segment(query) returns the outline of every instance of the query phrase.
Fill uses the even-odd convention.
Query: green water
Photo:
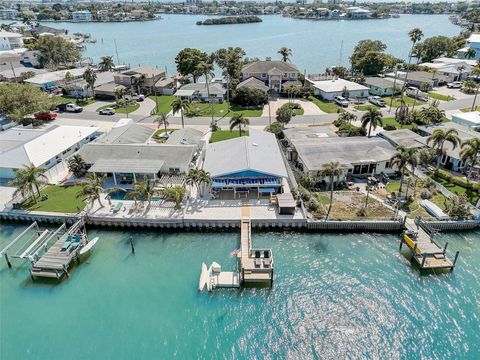
[[[238,245],[239,233],[172,233],[154,232],[134,233],[136,253],[131,255],[127,232],[90,230],[89,237],[100,236],[101,240],[89,260],[73,270],[70,278],[59,283],[30,281],[27,265],[17,265],[10,271],[0,259],[0,359],[190,359],[317,358],[448,359],[480,359],[480,232],[442,235],[439,243],[449,242],[449,248],[462,252],[454,273],[421,276],[398,251],[399,235],[371,234],[351,234],[253,233],[254,245],[271,247],[274,253],[276,277],[273,289],[219,290],[209,293],[197,293],[201,262],[217,261],[225,268],[234,268],[235,260],[228,255]],[[2,224],[0,228],[0,246],[12,240],[24,227]]]

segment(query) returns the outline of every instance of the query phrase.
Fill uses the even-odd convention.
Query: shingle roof
[[[199,145],[204,135],[201,131],[195,129],[189,128],[185,128],[183,129],[179,129],[172,132],[165,143],[173,145]]]
[[[244,87],[252,88],[261,90],[265,92],[269,90],[268,86],[267,86],[260,80],[254,77],[250,77],[245,80],[241,82],[237,85],[237,89]]]
[[[286,62],[280,61],[257,61],[244,65],[241,70],[242,73],[266,73],[270,71],[275,68],[283,72],[298,72],[298,68],[294,65]]]
[[[426,146],[426,138],[419,135],[408,129],[398,129],[400,130],[387,131],[381,132],[379,135],[389,141],[392,145],[397,146],[403,146],[409,149],[421,148]]]
[[[115,126],[104,135],[96,140],[96,143],[113,144],[134,144],[145,143],[149,139],[153,132],[153,130],[145,126],[134,123],[127,123],[127,124],[115,127]]]
[[[277,141],[274,134],[250,128],[248,136],[241,137],[209,144],[207,148],[203,167],[207,171],[214,177],[224,176],[245,171],[253,171],[272,176],[283,177],[287,177],[287,173]]]
[[[189,83],[191,84],[186,84],[182,86],[179,90],[180,91],[187,90],[191,90],[198,91],[202,93],[206,93],[207,91],[206,83]],[[215,83],[209,83],[209,92],[212,94],[226,94],[226,88],[224,88],[221,84]]]

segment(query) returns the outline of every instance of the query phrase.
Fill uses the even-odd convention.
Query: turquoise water
[[[166,66],[169,74],[173,74],[175,70],[174,58],[180,50],[186,47],[194,47],[210,52],[223,47],[240,46],[246,51],[248,57],[267,57],[278,58],[277,50],[284,46],[291,48],[293,52],[292,61],[298,66],[300,71],[313,72],[323,72],[327,66],[342,64],[348,66],[348,59],[356,43],[363,39],[376,39],[384,41],[388,46],[387,52],[404,59],[408,57],[410,46],[408,31],[415,27],[420,27],[426,36],[443,35],[450,36],[457,35],[461,29],[448,20],[448,15],[403,15],[397,19],[350,21],[314,21],[298,20],[276,16],[263,16],[263,23],[217,26],[197,26],[195,21],[202,20],[208,17],[197,15],[164,15],[164,20],[145,22],[115,23],[47,23],[47,25],[65,28],[72,34],[76,32],[89,32],[97,40],[97,44],[88,44],[85,55],[96,60],[105,55],[112,55],[116,59],[114,40],[116,40],[120,62],[136,66],[140,64],[162,67]],[[341,55],[342,40],[343,50]]]
[[[89,260],[73,270],[70,278],[57,285],[47,282],[31,282],[27,265],[8,270],[2,260],[0,266],[0,359],[187,359],[318,358],[451,359],[480,359],[480,232],[442,235],[439,243],[449,242],[449,249],[461,251],[458,266],[453,273],[421,276],[398,251],[399,235],[371,234],[336,234],[270,233],[253,232],[254,245],[272,247],[275,260],[276,281],[272,289],[221,290],[210,293],[197,293],[201,262],[217,261],[225,268],[234,268],[235,260],[228,255],[238,245],[239,233],[196,233],[134,232],[136,254],[130,252],[129,233],[89,230],[89,237],[100,236],[101,240]],[[0,228],[0,245],[12,240],[24,227],[3,224]]]

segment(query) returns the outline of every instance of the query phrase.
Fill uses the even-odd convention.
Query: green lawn
[[[304,115],[304,110],[301,106],[299,109],[296,109],[294,110],[296,115]]]
[[[247,117],[257,117],[261,116],[263,108],[243,108],[237,105],[232,104],[228,112],[228,105],[227,101],[222,103],[217,103],[213,104],[213,113],[214,117],[232,116],[232,115],[241,113]],[[190,109],[185,115],[189,117],[207,117],[211,116],[211,108],[209,103],[192,102],[190,105]]]
[[[403,126],[394,119],[396,118],[390,117],[386,117],[388,118],[383,118],[383,125],[392,125],[396,127],[398,129],[411,129],[413,126],[413,124],[403,125]]]
[[[472,107],[469,107],[460,109],[462,112],[470,112],[472,111]],[[480,105],[475,107],[477,108],[475,109],[476,111],[480,111]]]
[[[176,97],[172,95],[170,96],[164,95],[156,97],[154,96],[149,96],[150,99],[158,104],[157,114],[164,113],[166,114],[170,112],[172,108],[171,105],[176,98]]]
[[[457,195],[461,195],[465,194],[471,204],[476,205],[480,197],[480,196],[477,192],[452,183],[432,173],[428,175],[434,180],[442,185],[453,193]]]
[[[107,108],[111,108],[115,109],[116,113],[124,114],[129,113],[131,113],[137,110],[140,106],[140,104],[136,102],[131,105],[132,106],[118,108],[115,104],[110,105],[106,105],[101,107],[96,110],[98,112],[103,109]]]
[[[75,197],[81,188],[81,186],[63,186],[49,185],[41,191],[41,195],[48,195],[48,199],[44,201],[37,199],[37,203],[34,203],[32,199],[27,200],[22,204],[22,208],[29,210],[50,212],[73,213],[77,213],[82,210],[86,204],[84,199]]]
[[[231,104],[230,109],[229,115],[232,115],[236,113],[242,113],[244,116],[249,117],[259,117],[262,115],[263,107],[261,108],[244,108],[234,104]]]
[[[379,109],[377,106],[370,104],[367,104],[363,105],[359,105],[354,107],[359,111],[366,111],[370,109],[370,108]]]
[[[428,92],[428,97],[436,100],[445,101],[451,101],[456,99],[452,96],[440,94],[432,92],[430,92],[429,94]]]
[[[63,96],[54,97],[53,96],[52,101],[55,106],[59,104],[66,103],[73,103],[77,104],[77,99],[69,96],[61,95]],[[81,106],[86,106],[92,104],[96,102],[97,101],[92,98],[88,98],[83,100],[78,101],[78,105]]]
[[[403,99],[404,100],[406,105],[413,106],[414,102],[415,104],[415,106],[425,105],[427,103],[426,102],[418,100],[414,101],[416,100],[412,98],[407,96],[404,96]],[[393,100],[392,107],[399,107],[400,105],[400,97],[398,96],[396,97],[394,97]],[[386,102],[387,106],[390,106],[390,103],[391,97],[386,97],[382,99]]]
[[[313,96],[311,96],[307,99],[309,100],[315,104],[319,109],[327,113],[336,113],[338,109],[337,105],[333,102],[332,102],[321,100]]]
[[[210,142],[213,143],[225,140],[236,138],[240,136],[239,133],[238,129],[236,129],[232,131],[226,130],[218,130],[213,132],[212,135]],[[246,131],[242,130],[242,136],[248,136],[248,131]]]

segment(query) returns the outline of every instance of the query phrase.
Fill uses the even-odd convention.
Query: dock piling
[[[7,265],[9,268],[12,268],[12,266],[9,260],[8,255],[5,251],[4,255]]]

